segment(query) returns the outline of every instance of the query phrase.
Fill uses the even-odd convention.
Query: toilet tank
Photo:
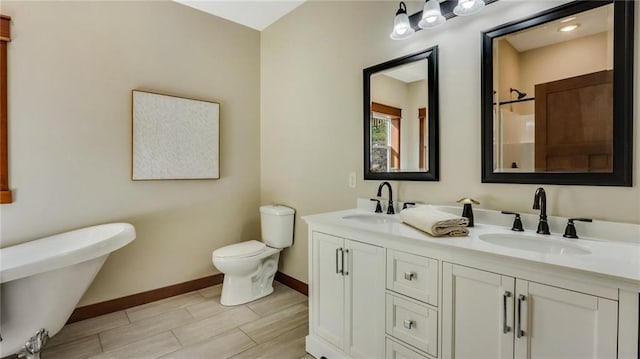
[[[261,221],[262,241],[271,248],[282,248],[291,247],[293,239],[294,217],[295,211],[291,208],[279,205],[266,205],[260,207]]]

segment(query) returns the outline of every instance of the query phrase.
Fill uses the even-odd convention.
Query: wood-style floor
[[[184,359],[209,358],[213,359],[232,358],[289,358],[293,359],[313,358],[305,353],[304,338],[308,332],[308,304],[307,297],[277,282],[274,293],[264,298],[241,306],[225,307],[220,304],[221,285],[211,287],[67,325],[51,339],[42,355],[42,359],[119,358],[180,358]]]

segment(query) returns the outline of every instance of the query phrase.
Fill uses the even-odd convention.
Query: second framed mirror
[[[394,180],[439,181],[438,94],[437,57],[437,46],[423,51],[396,59],[364,69],[364,178],[374,180]]]
[[[633,112],[633,15],[634,1],[574,1],[483,32],[482,85],[483,129],[483,182],[623,186],[632,186]]]

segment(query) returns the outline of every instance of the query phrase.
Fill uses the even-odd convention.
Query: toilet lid
[[[214,251],[213,254],[214,257],[226,258],[237,257],[247,257],[251,256],[256,255],[264,251],[266,246],[264,243],[253,240],[243,242],[222,247]]]

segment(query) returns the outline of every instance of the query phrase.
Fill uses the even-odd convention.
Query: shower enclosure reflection
[[[579,13],[566,16],[558,20],[493,38],[494,128],[494,172],[600,172],[611,173],[613,169],[613,3]]]

